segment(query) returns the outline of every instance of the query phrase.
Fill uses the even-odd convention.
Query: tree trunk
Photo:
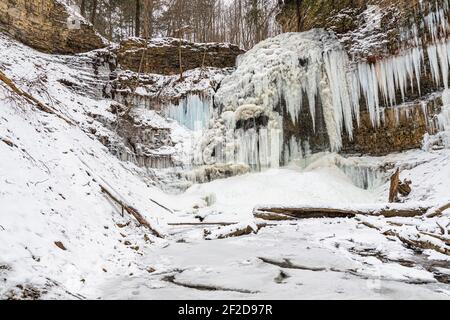
[[[98,5],[98,0],[93,0],[92,9],[92,11],[90,21],[93,26],[95,26],[96,18],[97,9]]]
[[[297,25],[297,31],[300,32],[302,28],[302,22],[301,11],[301,7],[303,0],[296,0],[296,7]]]
[[[389,203],[392,203],[397,201],[398,190],[400,178],[399,180],[399,169],[397,168],[396,172],[391,176],[390,181],[389,201]]]
[[[134,0],[136,1],[135,14],[135,35],[136,37],[140,37],[141,21],[140,23],[141,11],[141,5],[140,0]]]
[[[83,17],[86,17],[86,0],[81,0],[80,7],[80,12]]]

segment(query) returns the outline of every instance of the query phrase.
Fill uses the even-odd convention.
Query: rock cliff
[[[210,67],[221,68],[234,67],[238,55],[245,52],[236,45],[216,43],[193,43],[188,41],[182,40],[180,45],[180,39],[170,38],[152,39],[147,42],[143,39],[136,38],[132,38],[121,42],[117,54],[119,63],[123,69],[127,69],[136,72],[153,73],[167,75],[179,74],[180,70],[180,59],[179,55],[181,49],[181,62],[183,70],[189,70],[202,67]]]
[[[18,0],[0,0],[0,31],[5,32],[25,44],[41,51],[51,53],[71,54],[89,51],[95,49],[100,48],[105,46],[105,42],[84,19],[75,10],[68,6],[64,2],[57,0],[42,0],[38,1]]]

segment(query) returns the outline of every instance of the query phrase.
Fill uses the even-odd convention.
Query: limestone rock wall
[[[349,140],[347,136],[343,136],[343,147],[341,151],[345,153],[358,154],[383,155],[392,152],[400,152],[408,149],[421,148],[425,133],[436,134],[435,116],[440,112],[441,99],[434,99],[424,103],[414,104],[402,107],[392,108],[386,108],[383,120],[380,126],[374,127],[371,123],[369,115],[367,111],[363,111],[360,115],[360,124],[354,126],[354,140]]]
[[[405,45],[414,45],[413,41],[408,44],[403,33],[415,23],[419,26],[417,30],[417,35],[427,42],[431,39],[424,34],[429,30],[420,22],[432,11],[443,4],[446,0],[435,1],[431,0],[413,1],[403,0],[302,0],[300,10],[301,14],[300,25],[300,30],[298,30],[298,22],[296,8],[296,0],[284,0],[280,12],[277,16],[277,20],[280,24],[283,32],[306,31],[315,28],[323,28],[335,32],[342,42],[346,45],[349,52],[364,59],[372,60],[394,54]]]
[[[135,72],[152,73],[167,75],[179,74],[180,70],[180,61],[179,56],[180,40],[174,38],[152,39],[146,44],[144,39],[132,38],[121,43],[117,52],[118,62],[122,69],[127,69]],[[181,45],[181,62],[183,70],[189,70],[201,67],[205,67],[226,68],[235,66],[237,56],[245,52],[238,47],[230,44],[213,43],[203,44],[194,43],[182,40]]]
[[[94,30],[91,25],[87,24],[84,20],[63,3],[56,0],[0,0],[0,31],[5,32],[23,43],[29,46],[44,52],[52,53],[71,54],[84,52],[100,48],[105,46],[104,41]]]

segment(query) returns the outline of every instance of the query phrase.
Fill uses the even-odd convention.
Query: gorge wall
[[[41,0],[37,1],[19,0],[0,0],[0,31],[5,32],[25,44],[29,46],[44,52],[53,53],[71,54],[89,51],[106,46],[104,41],[84,19],[61,0]]]
[[[209,177],[218,177],[287,164],[292,161],[302,164],[310,154],[327,151],[355,154],[378,155],[421,147],[425,134],[432,135],[450,128],[449,99],[444,99],[442,94],[448,88],[450,59],[449,24],[449,8],[447,0],[439,2],[427,1],[408,3],[401,1],[305,1],[302,5],[301,33],[285,33],[260,43],[246,53],[231,44],[198,44],[171,38],[146,40],[134,38],[85,54],[67,58],[67,63],[81,71],[74,79],[59,79],[62,84],[79,93],[114,102],[108,110],[108,116],[92,114],[93,118],[115,133],[114,137],[100,130],[90,131],[113,153],[123,160],[133,162],[142,167],[194,169],[195,180],[203,181]],[[87,23],[73,34],[66,24],[71,9],[58,1],[41,1],[38,5],[19,0],[3,0],[0,4],[0,29],[23,42],[45,52],[74,53],[104,46],[102,41]],[[285,31],[297,30],[294,2],[287,0],[278,18]],[[179,76],[181,47],[183,77]],[[446,144],[441,138],[437,144]]]
[[[302,1],[306,14],[302,19],[302,33],[286,33],[260,43],[245,54],[233,46],[209,45],[207,54],[218,59],[208,61],[201,52],[207,50],[204,45],[183,44],[184,68],[205,67],[186,71],[187,79],[179,79],[178,43],[172,39],[147,43],[133,38],[117,50],[119,65],[132,70],[121,74],[114,85],[116,94],[133,97],[129,103],[156,110],[163,116],[174,119],[191,130],[201,132],[185,165],[197,167],[222,168],[231,163],[239,163],[255,170],[289,164],[292,160],[302,164],[309,155],[323,151],[331,151],[352,154],[379,155],[422,147],[425,134],[433,135],[446,128],[448,120],[447,105],[441,95],[448,88],[450,59],[448,4],[446,0],[442,2],[427,1],[408,3],[401,1]],[[296,18],[292,14],[292,3],[288,1],[278,18],[286,31],[292,30]],[[151,74],[140,75],[139,87],[134,89],[129,84],[135,82],[139,70],[164,74],[167,82],[161,82],[161,77]],[[162,61],[148,65],[148,70],[141,68],[142,60]],[[225,70],[240,56],[236,69]],[[218,52],[216,48],[227,48],[228,52]]]
[[[180,74],[180,58],[179,54],[181,54],[181,66],[183,70],[190,70],[202,67],[227,68],[235,66],[237,56],[245,52],[236,45],[219,43],[197,43],[171,38],[152,39],[148,41],[137,38],[134,38],[123,41],[120,45],[117,54],[119,63],[123,69],[127,69],[135,72],[152,73],[167,75]]]

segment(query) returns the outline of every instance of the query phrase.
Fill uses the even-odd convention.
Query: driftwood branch
[[[18,146],[11,141],[5,138],[0,137],[0,141],[4,142],[6,144],[11,147],[16,147]]]
[[[326,268],[322,267],[311,267],[300,265],[294,264],[288,259],[283,259],[282,261],[278,261],[263,257],[259,257],[257,258],[266,263],[274,265],[275,265],[282,268],[295,269],[305,270],[314,271],[326,271]]]
[[[104,186],[100,185],[101,191],[108,195],[110,198],[122,208],[122,212],[124,210],[131,215],[142,225],[150,230],[153,234],[154,235],[160,238],[164,238],[164,236],[162,235],[150,225],[150,224],[138,211],[138,210],[126,204],[122,201],[118,199],[109,191]]]
[[[72,121],[65,117],[59,114],[54,110],[37,99],[30,94],[21,89],[16,86],[14,82],[1,71],[0,72],[0,80],[14,92],[20,96],[24,97],[26,99],[35,105],[40,110],[47,113],[55,115],[71,125],[75,125]]]

